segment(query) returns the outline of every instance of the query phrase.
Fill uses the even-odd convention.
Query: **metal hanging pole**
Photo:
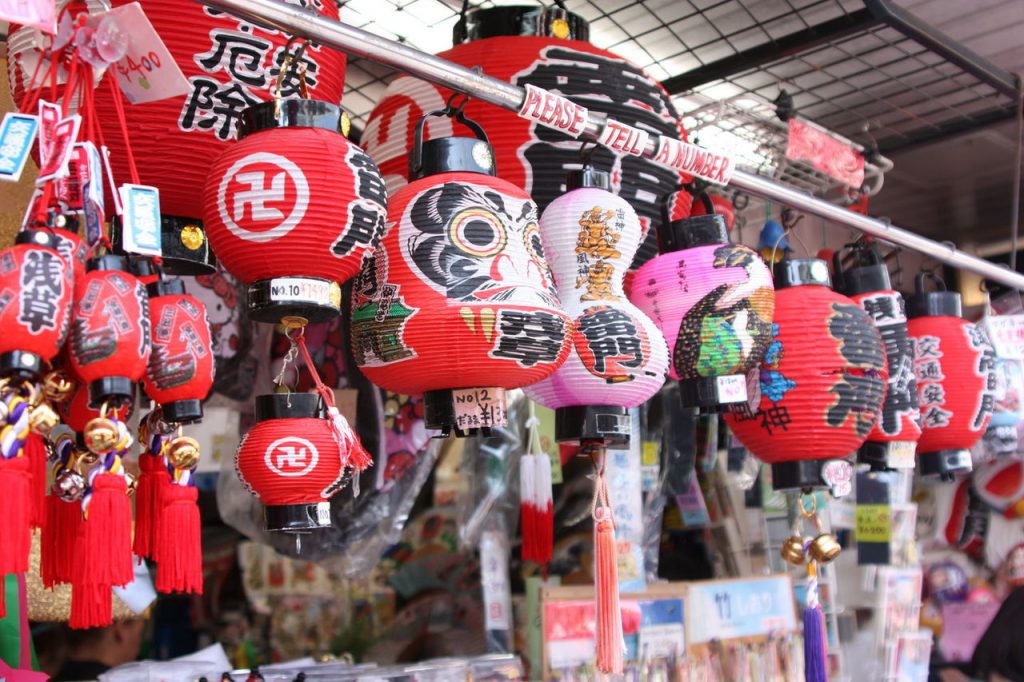
[[[201,4],[230,13],[253,23],[284,31],[289,34],[308,39],[347,53],[372,60],[438,85],[513,111],[518,111],[525,97],[524,89],[402,44],[317,14],[312,10],[278,0],[198,0]],[[769,178],[736,169],[729,185],[760,198],[786,205],[833,222],[841,224],[902,247],[922,253],[946,264],[974,272],[988,279],[1024,291],[1024,275],[938,242],[879,220],[850,211],[801,191],[777,183]],[[582,137],[595,141],[601,133],[604,118],[590,114]],[[647,145],[645,156],[654,157],[656,143],[652,138]]]

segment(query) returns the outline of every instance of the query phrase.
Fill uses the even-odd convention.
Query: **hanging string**
[[[109,68],[104,77],[107,81],[116,110],[119,125],[123,139],[131,184],[140,184],[139,176],[130,141],[122,93],[111,70]]]

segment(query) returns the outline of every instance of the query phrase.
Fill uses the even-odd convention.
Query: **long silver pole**
[[[198,0],[201,4],[236,15],[249,21],[314,41],[350,54],[372,60],[446,88],[468,94],[476,98],[506,109],[517,111],[525,98],[523,89],[402,44],[322,16],[312,10],[278,0]],[[852,212],[801,191],[777,183],[766,177],[736,170],[729,185],[758,197],[789,206],[799,210],[858,230],[902,247],[919,252],[949,265],[974,272],[986,278],[1024,291],[1024,276],[955,248],[867,216]],[[598,139],[604,119],[591,114],[584,135],[590,139]],[[654,157],[656,144],[652,138],[648,143],[645,155]]]

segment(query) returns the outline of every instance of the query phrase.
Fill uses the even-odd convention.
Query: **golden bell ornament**
[[[54,428],[60,423],[60,419],[58,415],[48,403],[44,402],[31,409],[29,420],[30,429],[35,433],[47,438]]]
[[[75,384],[67,375],[60,371],[55,370],[50,372],[44,377],[42,385],[42,392],[45,398],[51,401],[60,402],[67,400],[71,395],[75,388]]]
[[[841,551],[841,546],[835,537],[828,533],[820,533],[811,541],[808,551],[812,558],[816,561],[823,564],[829,563],[837,557]]]
[[[120,437],[119,430],[115,422],[105,417],[98,417],[90,420],[86,425],[84,432],[85,444],[90,451],[97,454],[105,454],[109,452],[116,446]]]
[[[63,468],[55,474],[53,486],[53,491],[63,502],[76,502],[80,500],[84,494],[86,487],[86,482],[84,476],[76,470],[68,468]]]
[[[167,451],[167,457],[169,461],[175,468],[184,470],[189,469],[193,469],[198,463],[200,455],[200,448],[198,442],[193,438],[185,436],[178,436],[172,440]]]
[[[801,565],[805,562],[804,544],[803,539],[797,535],[792,535],[785,540],[780,550],[780,554],[783,560],[792,565]]]

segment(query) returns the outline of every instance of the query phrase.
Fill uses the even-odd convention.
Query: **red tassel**
[[[133,551],[136,556],[147,558],[154,558],[153,549],[157,511],[160,509],[159,495],[169,479],[161,457],[144,453],[139,456],[140,473],[135,494],[135,525]]]
[[[76,585],[124,586],[134,579],[131,549],[131,509],[124,477],[116,474],[103,473],[96,476],[92,483],[92,492],[76,545],[72,581]]]
[[[76,502],[65,502],[55,495],[51,494],[45,498],[48,518],[41,537],[41,576],[44,586],[48,588],[71,582],[74,562],[74,547],[81,528],[82,518],[81,505]]]
[[[48,454],[44,439],[41,435],[33,432],[28,435],[24,448],[24,456],[29,457],[32,478],[30,491],[32,510],[31,525],[35,528],[43,528],[47,520],[46,494],[48,473],[47,458]]]
[[[30,490],[32,481],[31,466],[28,457],[18,456],[8,459],[0,458],[0,539],[0,575],[27,572],[29,564],[29,555],[31,543],[31,505]]]
[[[112,590],[109,585],[91,585],[73,584],[72,589],[69,627],[78,629],[110,626],[113,622],[113,611]]]
[[[197,503],[198,493],[196,487],[167,484],[163,489],[161,502],[162,506],[154,542],[154,554],[159,557],[155,588],[161,593],[182,592],[202,594],[203,583],[202,566],[201,521]]]
[[[595,559],[594,563],[597,628],[596,635],[596,664],[599,671],[608,674],[623,674],[624,644],[617,570],[617,554],[613,523],[609,509],[601,506],[594,511],[595,523]]]

